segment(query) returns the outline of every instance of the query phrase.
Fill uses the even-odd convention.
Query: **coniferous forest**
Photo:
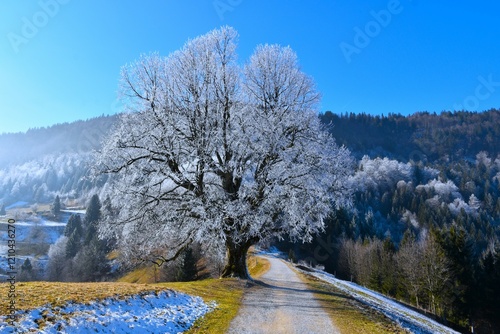
[[[283,244],[293,257],[309,263],[323,266],[330,272],[386,294],[433,315],[439,320],[462,329],[472,326],[487,331],[500,329],[497,315],[500,311],[500,226],[500,113],[497,109],[482,113],[448,112],[439,114],[419,113],[406,117],[399,115],[380,116],[326,113],[320,116],[339,144],[346,145],[357,159],[359,165],[350,179],[354,192],[353,207],[339,210],[331,217],[324,233],[316,237],[311,244]]]
[[[438,114],[421,112],[408,116],[393,114],[378,116],[363,114],[335,114],[327,111],[319,116],[338,144],[348,148],[356,162],[348,182],[353,192],[352,205],[337,210],[328,220],[324,232],[316,236],[311,243],[291,243],[286,240],[276,240],[275,244],[293,260],[323,267],[337,277],[353,281],[386,294],[459,329],[471,326],[486,331],[499,331],[500,292],[500,110],[491,110],[483,112],[445,112]],[[104,116],[91,120],[31,130],[24,134],[0,134],[1,157],[0,166],[0,208],[3,212],[19,201],[32,205],[53,202],[58,195],[63,205],[87,206],[95,193],[105,200],[106,177],[97,180],[89,178],[89,169],[92,162],[91,150],[97,149],[116,121],[116,116]],[[97,255],[102,259],[108,249],[94,240],[92,216],[81,222],[74,216],[64,232],[66,245],[58,254],[61,259],[75,259],[82,263]],[[49,263],[48,272],[58,272],[57,262]],[[108,272],[110,268],[99,268],[95,273]],[[99,280],[103,277],[87,277],[86,280]],[[95,252],[82,252],[83,246]]]

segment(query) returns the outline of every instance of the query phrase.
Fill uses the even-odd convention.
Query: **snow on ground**
[[[67,208],[69,209],[61,210],[61,212],[63,212],[73,214],[79,214],[84,215],[86,213],[86,209],[81,209]]]
[[[172,291],[164,291],[157,293],[152,292],[137,295],[124,299],[110,298],[85,304],[68,303],[63,307],[54,307],[46,306],[22,313],[14,328],[9,326],[5,316],[0,316],[0,333],[29,332],[35,331],[39,333],[125,333],[182,333],[191,327],[195,320],[212,310],[216,305],[206,305],[200,297],[195,297]],[[39,329],[37,322],[46,319],[50,319],[43,328]]]
[[[71,213],[85,213],[85,210],[68,209],[62,214],[59,221],[54,221],[40,215],[34,215],[21,219],[15,221],[15,236],[17,256],[16,265],[21,266],[26,258],[30,259],[33,265],[35,260],[44,268],[47,262],[47,255],[41,257],[36,255],[33,251],[36,245],[49,245],[53,244],[60,238],[64,231],[66,225]],[[7,276],[1,274],[8,271],[7,253],[8,249],[7,241],[10,240],[7,227],[8,223],[6,219],[0,221],[0,281]],[[19,257],[19,253],[25,254]]]
[[[56,242],[63,232],[66,225],[66,223],[47,220],[42,218],[38,218],[35,220],[19,220],[14,224],[16,237],[15,238],[16,242],[48,243],[52,244]],[[9,239],[7,231],[7,222],[0,222],[0,231],[5,232],[0,234],[0,240],[5,241]]]
[[[421,334],[444,333],[459,333],[431,319],[400,304],[380,294],[351,282],[340,280],[336,278],[332,275],[321,271],[313,270],[315,271],[306,273],[312,275],[335,286],[335,287],[356,299],[364,303],[381,312],[404,328],[413,333]]]

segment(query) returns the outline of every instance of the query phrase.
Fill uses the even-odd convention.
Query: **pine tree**
[[[468,325],[474,308],[475,300],[475,269],[474,246],[473,242],[463,227],[452,225],[449,230],[440,236],[440,242],[449,261],[451,273],[451,280],[453,284],[451,291],[451,296],[453,304],[455,321],[463,325]]]
[[[294,252],[293,248],[290,248],[288,255],[288,260],[293,263],[296,263],[297,259],[296,258],[295,252]]]
[[[408,229],[404,232],[404,233],[402,238],[400,242],[400,247],[401,247],[407,244],[412,244],[416,242],[416,238],[415,235],[412,230]]]
[[[81,218],[79,214],[72,214],[69,218],[69,219],[64,231],[64,236],[70,237],[75,231],[77,235],[80,239],[82,237],[83,233],[82,223]]]
[[[500,329],[500,319],[498,319],[498,314],[500,314],[500,306],[498,302],[500,299],[500,248],[495,250],[488,250],[486,254],[484,254],[481,264],[481,272],[478,286],[480,288],[479,292],[481,301],[482,301],[480,311],[481,316],[487,319],[491,323]]]
[[[80,248],[81,243],[80,242],[81,238],[81,234],[78,234],[78,230],[74,230],[70,236],[69,235],[68,241],[66,247],[65,254],[67,259],[73,258],[78,252]]]
[[[102,216],[101,209],[102,206],[99,198],[97,194],[94,194],[91,198],[87,207],[84,222],[83,241],[73,261],[75,270],[75,278],[79,281],[96,281],[101,279],[109,273],[109,267],[107,258],[106,258],[108,250],[108,241],[99,239],[97,232],[97,225]],[[68,246],[71,246],[71,241],[68,239]],[[68,251],[71,255],[75,251]]]
[[[84,222],[85,228],[86,229],[85,236],[85,240],[84,244],[87,245],[90,243],[93,238],[97,236],[97,224],[101,217],[101,204],[99,198],[97,194],[92,196],[86,211]]]
[[[61,208],[61,204],[59,196],[57,195],[55,198],[51,208],[52,214],[57,217],[59,216]]]
[[[32,271],[33,267],[32,269],[31,260],[30,262],[29,258],[26,258],[21,268],[23,270],[28,271]]]
[[[397,283],[396,276],[396,271],[394,267],[394,256],[396,249],[394,243],[389,235],[383,242],[380,252],[380,264],[382,272],[381,275],[381,291],[386,294],[393,295],[396,293],[396,287]]]
[[[496,217],[499,218],[500,216],[500,198],[498,198],[496,202],[495,208],[494,211]]]
[[[30,281],[34,279],[33,267],[29,258],[26,258],[23,264],[20,269],[19,280],[22,281]]]
[[[74,273],[75,279],[82,282],[95,281],[101,281],[110,271],[106,252],[103,250],[101,241],[95,237],[90,240],[89,243],[80,249],[80,250],[73,259],[74,267]]]

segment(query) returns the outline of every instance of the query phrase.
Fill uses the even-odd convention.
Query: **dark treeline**
[[[436,114],[420,113],[407,117],[399,115],[378,116],[346,114],[338,116],[328,112],[321,116],[338,142],[347,146],[360,160],[356,171],[350,181],[354,191],[354,207],[340,210],[329,220],[325,233],[319,236],[310,244],[280,244],[295,259],[325,266],[326,270],[342,278],[351,280],[401,300],[432,314],[445,323],[467,330],[472,326],[479,332],[500,332],[499,314],[500,284],[500,111],[492,110],[484,113],[461,112]]]
[[[357,154],[367,154],[371,156],[384,156],[404,161],[423,159],[433,162],[442,159],[461,160],[465,157],[473,157],[481,150],[495,156],[499,153],[500,123],[500,110],[493,109],[485,112],[444,112],[440,114],[423,112],[416,113],[407,117],[397,114],[390,114],[386,116],[347,113],[340,115],[327,112],[320,116],[323,122],[327,125],[339,144],[344,144]]]

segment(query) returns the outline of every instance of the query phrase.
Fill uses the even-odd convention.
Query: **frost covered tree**
[[[49,281],[64,281],[65,267],[67,266],[66,251],[66,246],[68,241],[68,237],[62,236],[56,242],[56,243],[51,245],[48,252],[48,258],[49,256],[46,272],[46,279]]]
[[[401,280],[400,284],[404,287],[407,293],[413,298],[414,298],[418,309],[420,306],[419,298],[423,289],[422,265],[423,251],[422,245],[418,243],[413,234],[407,231],[404,236],[398,252],[395,261],[400,272]]]
[[[247,278],[246,253],[250,246],[267,239],[288,236],[293,240],[310,241],[313,235],[324,228],[324,220],[333,208],[349,203],[350,191],[345,184],[352,167],[352,160],[347,149],[337,146],[334,141],[321,127],[316,108],[319,96],[311,79],[300,70],[296,55],[290,48],[273,45],[259,46],[244,67],[238,65],[236,52],[237,32],[229,27],[224,27],[187,42],[183,48],[167,57],[154,54],[145,56],[122,69],[121,91],[130,112],[125,114],[97,157],[97,172],[113,174],[110,197],[114,207],[120,207],[118,217],[102,221],[99,228],[101,237],[115,239],[124,259],[149,260],[159,264],[177,258],[192,242],[200,242],[209,247],[224,247],[228,258],[222,276]]]

